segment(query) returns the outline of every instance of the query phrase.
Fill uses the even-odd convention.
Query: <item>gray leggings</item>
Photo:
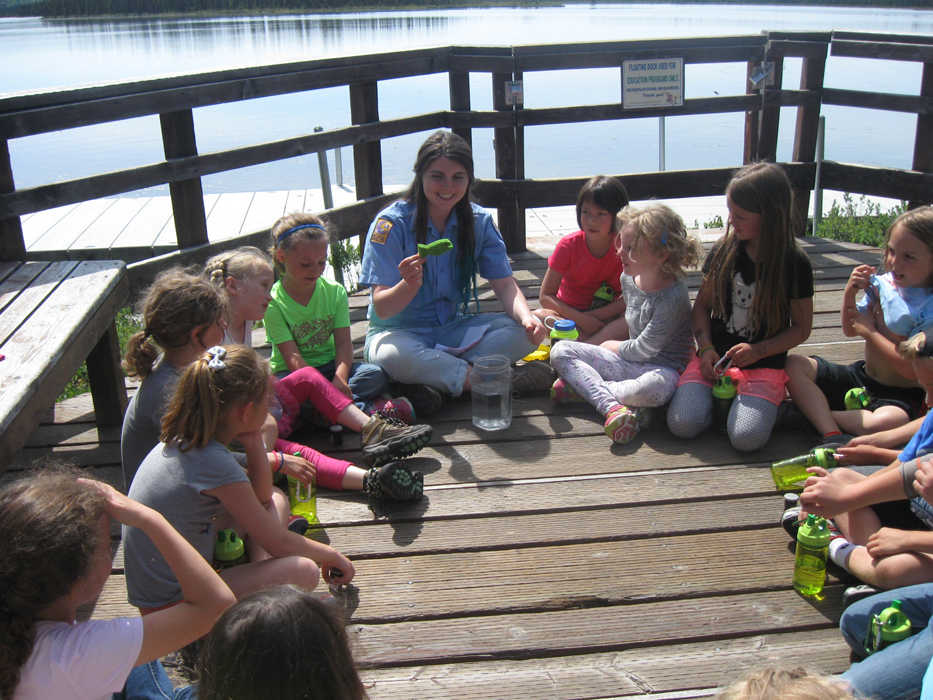
[[[767,442],[773,429],[777,416],[778,406],[760,397],[739,394],[733,402],[727,420],[727,432],[731,443],[737,451],[752,451],[763,447]],[[689,382],[677,387],[668,409],[667,418],[668,427],[675,436],[687,439],[693,438],[711,426],[713,408],[711,388],[699,382]]]
[[[650,363],[634,362],[623,359],[618,354],[595,345],[563,340],[551,349],[550,361],[552,366],[565,381],[604,417],[612,407],[621,404],[636,407],[651,407],[663,405],[672,395],[679,377],[678,372],[673,368]]]

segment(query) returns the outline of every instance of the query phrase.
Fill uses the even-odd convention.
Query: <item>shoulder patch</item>
[[[377,221],[371,237],[371,242],[380,244],[384,244],[393,226],[393,222],[384,218],[379,218]]]

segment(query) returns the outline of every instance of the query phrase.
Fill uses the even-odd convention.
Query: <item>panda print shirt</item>
[[[755,343],[765,339],[764,330],[756,333],[751,315],[756,288],[756,267],[741,245],[729,286],[725,318],[719,318],[713,314],[711,321],[711,338],[716,350],[720,355],[736,344],[745,342]],[[813,278],[811,264],[805,253],[794,246],[786,271],[787,277],[786,286],[790,300],[813,297]],[[783,369],[786,359],[786,352],[764,358],[746,369],[768,368]],[[704,276],[708,272],[719,245],[718,242],[707,256],[703,266]],[[789,314],[786,325],[790,325]]]

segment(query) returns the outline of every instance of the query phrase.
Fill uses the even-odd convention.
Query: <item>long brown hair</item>
[[[175,442],[182,452],[192,448],[204,448],[214,437],[230,409],[247,403],[261,400],[268,388],[268,370],[265,363],[252,348],[241,345],[211,348],[185,370],[177,383],[175,391],[161,424],[161,441],[166,443]]]
[[[166,270],[159,274],[144,294],[139,309],[144,328],[129,339],[123,362],[123,366],[128,375],[145,378],[150,374],[160,351],[182,347],[188,342],[192,329],[214,323],[225,317],[226,311],[225,297],[210,282],[195,271],[174,267]]]
[[[423,186],[423,179],[431,164],[439,158],[443,157],[458,163],[465,169],[468,176],[467,191],[454,207],[453,211],[457,218],[457,232],[459,289],[465,310],[470,298],[476,296],[474,251],[475,243],[474,217],[470,201],[470,191],[475,179],[472,152],[468,143],[457,134],[447,131],[437,131],[430,135],[419,149],[413,169],[415,175],[405,195],[406,201],[415,206],[414,230],[417,243],[426,243],[428,223],[428,205]]]
[[[0,697],[11,698],[19,682],[21,670],[32,652],[35,636],[35,627],[41,611],[70,592],[76,583],[87,574],[90,563],[100,544],[97,524],[105,509],[105,497],[94,488],[76,481],[80,473],[70,468],[47,468],[31,471],[24,477],[0,489],[0,539],[5,545],[0,560]]]
[[[771,337],[785,328],[790,310],[789,290],[787,286],[787,269],[794,250],[797,246],[793,221],[793,196],[790,182],[783,168],[775,164],[762,162],[747,165],[735,172],[725,192],[735,205],[747,211],[761,215],[757,258],[755,262],[756,282],[755,293],[751,308],[751,324],[756,334],[764,331],[765,337]],[[706,275],[712,286],[711,310],[716,317],[725,318],[727,314],[728,292],[734,276],[740,244],[729,224]]]

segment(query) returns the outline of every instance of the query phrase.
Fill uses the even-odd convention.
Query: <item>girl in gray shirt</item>
[[[655,203],[641,209],[627,207],[619,213],[621,241],[619,253],[625,269],[621,277],[622,294],[626,305],[624,317],[608,325],[600,336],[627,338],[623,340],[604,340],[598,345],[563,340],[551,349],[550,362],[559,375],[550,393],[556,401],[583,399],[605,417],[604,430],[614,443],[630,442],[646,420],[648,408],[662,405],[670,399],[693,348],[690,324],[691,307],[687,288],[683,281],[686,268],[697,263],[700,248],[695,240],[688,238],[682,219],[665,204]]]

